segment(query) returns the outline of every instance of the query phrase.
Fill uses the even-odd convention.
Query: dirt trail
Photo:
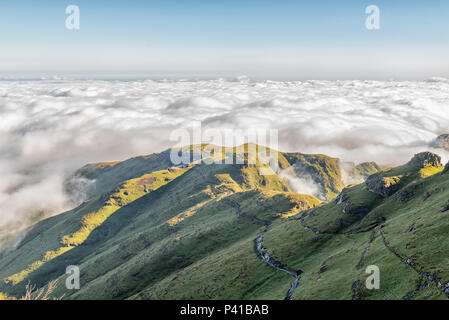
[[[438,279],[437,273],[431,273],[423,271],[420,271],[424,269],[424,268],[415,263],[412,259],[402,256],[398,251],[393,248],[386,238],[384,233],[381,228],[380,232],[384,244],[387,249],[397,257],[406,265],[413,269],[419,276],[420,281],[416,289],[406,294],[402,299],[407,300],[414,296],[418,291],[421,291],[428,287],[430,283],[434,283],[440,291],[441,290],[449,299],[449,282],[442,286],[442,281]],[[424,279],[424,283],[420,283],[423,281]]]

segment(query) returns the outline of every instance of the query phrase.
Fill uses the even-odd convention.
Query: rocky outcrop
[[[420,168],[433,167],[439,168],[443,166],[440,156],[431,152],[423,152],[415,155],[412,159],[408,164],[411,165],[416,166]]]
[[[370,209],[360,205],[354,205],[351,200],[347,194],[347,189],[344,189],[336,199],[335,203],[342,206],[342,212],[346,214],[353,215],[357,215],[361,217],[365,216],[370,210]],[[339,223],[338,220],[337,223]]]
[[[399,184],[401,177],[397,176],[387,177],[383,177],[381,173],[370,176],[366,181],[366,185],[369,191],[373,192],[383,197],[387,197],[399,190]]]
[[[349,199],[348,201],[344,203],[343,210],[342,208],[343,213],[351,215],[356,215],[360,217],[362,217],[369,213],[370,209],[366,207],[358,205],[358,206],[353,204]]]
[[[430,147],[435,148],[440,148],[449,151],[449,134],[443,134],[439,136],[429,144]]]
[[[339,219],[336,219],[336,223],[339,227],[344,228],[351,225],[351,223],[341,218],[337,218]]]
[[[336,204],[340,205],[348,201],[349,199],[349,198],[346,192],[347,189],[344,189],[338,196],[335,200]]]
[[[443,212],[449,211],[449,200],[443,208],[442,211]]]
[[[402,189],[398,192],[396,193],[395,198],[396,199],[402,202],[405,202],[411,199],[414,195],[415,190],[417,189],[417,185],[416,184],[412,184]]]
[[[400,183],[403,178],[407,178],[411,174],[424,168],[442,168],[443,166],[440,156],[431,152],[424,152],[416,154],[405,166],[392,169],[386,172],[382,172],[369,176],[365,183],[368,190],[377,194],[383,197],[388,197],[399,191],[397,195],[395,196],[398,201],[406,201],[412,197],[413,197],[413,192],[416,188],[416,186],[412,185],[400,191],[402,183]]]
[[[362,299],[365,295],[364,296],[363,288],[362,284],[360,280],[355,280],[357,281],[354,281],[351,288],[352,292],[352,300],[358,300]]]

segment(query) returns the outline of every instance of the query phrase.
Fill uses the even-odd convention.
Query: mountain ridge
[[[402,232],[391,238],[391,231],[400,226],[396,221],[419,219],[416,210],[430,210],[428,220],[442,222],[440,215],[446,204],[449,163],[443,167],[440,157],[429,152],[416,155],[408,164],[369,175],[366,182],[348,186],[343,183],[340,160],[322,155],[280,154],[277,173],[268,176],[260,174],[265,165],[256,158],[256,164],[207,164],[196,162],[174,166],[167,160],[168,150],[161,153],[107,164],[91,164],[79,170],[75,175],[99,181],[87,200],[73,210],[37,223],[13,251],[0,252],[0,292],[19,297],[23,292],[22,284],[25,280],[44,288],[51,279],[64,279],[65,265],[80,265],[82,288],[78,291],[67,291],[61,284],[54,294],[64,294],[70,299],[122,299],[126,298],[153,299],[198,299],[221,298],[230,299],[333,298],[375,298],[380,296],[361,287],[364,277],[362,267],[371,259],[384,263],[366,250],[367,245],[380,255],[389,253],[385,270],[400,269],[394,255],[404,257],[395,248]],[[324,202],[312,196],[295,193],[279,174],[290,168],[300,178],[299,172],[321,175],[322,188],[334,187],[332,196]],[[444,290],[415,290],[414,285],[405,285],[395,289],[389,284],[383,296],[418,298],[423,294],[443,298]],[[257,238],[266,255],[286,268],[305,271],[293,279],[265,262],[255,245]],[[92,214],[106,207],[114,207],[115,211],[104,216],[90,229],[85,223]],[[419,271],[439,279],[440,283],[449,282],[449,270],[441,266],[437,269]],[[358,174],[380,170],[375,163],[360,164]],[[419,266],[428,264],[422,257],[408,258]],[[406,270],[405,282],[415,283],[413,273]],[[420,244],[429,246],[428,239],[419,236]],[[336,292],[334,287],[344,285],[348,291]],[[422,224],[415,222],[414,231],[423,229]],[[322,284],[333,288],[323,292]],[[57,252],[58,248],[69,248],[66,252]],[[131,178],[114,185],[115,180]],[[232,157],[236,156],[236,149],[232,147]],[[89,231],[78,236],[80,229]]]

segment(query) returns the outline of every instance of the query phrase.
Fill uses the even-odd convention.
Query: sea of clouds
[[[429,149],[427,144],[440,134],[449,132],[449,81],[445,79],[411,82],[379,81],[305,81],[299,82],[255,81],[242,77],[234,81],[223,80],[181,81],[0,81],[0,230],[6,226],[27,224],[38,213],[46,217],[74,206],[64,193],[63,180],[79,167],[91,162],[122,160],[132,156],[165,150],[176,143],[169,138],[173,130],[190,126],[195,121],[201,121],[203,128],[232,129],[279,129],[279,149],[283,151],[296,151],[306,153],[323,153],[353,162],[374,161],[384,165],[393,165],[407,162],[415,153]],[[448,154],[441,150],[433,150],[443,156],[446,162]]]

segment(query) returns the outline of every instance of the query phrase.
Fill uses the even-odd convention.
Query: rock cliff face
[[[436,167],[438,168],[443,166],[440,156],[430,152],[423,152],[415,155],[409,163],[409,165],[412,165],[417,166],[420,168],[432,167]]]
[[[399,190],[399,183],[402,177],[396,176],[386,177],[382,176],[382,172],[371,176],[366,180],[367,189],[383,197],[387,197]]]
[[[335,200],[335,203],[342,206],[342,212],[346,214],[352,215],[356,215],[361,217],[367,214],[370,210],[368,207],[362,206],[358,204],[354,204],[351,200],[347,192],[349,190],[345,188]],[[337,223],[341,226],[344,227],[346,223],[343,219],[337,219]]]
[[[442,134],[430,143],[430,147],[437,148],[445,149],[445,150],[449,151],[449,134]]]
[[[415,194],[415,191],[417,187],[416,183],[411,185],[406,187],[401,190],[395,194],[395,198],[400,201],[403,202],[405,202],[411,199],[412,199]]]
[[[443,166],[440,155],[429,152],[423,152],[415,155],[406,165],[398,167],[369,176],[366,181],[366,185],[369,191],[373,192],[383,197],[388,197],[400,190],[403,183],[401,183],[404,179],[408,180],[422,169],[427,168],[442,168]],[[411,185],[397,193],[396,198],[401,201],[406,201],[413,196],[413,192],[416,187],[417,186]]]
[[[321,200],[329,200],[333,199],[342,191],[345,186],[342,175],[338,159],[323,155],[318,154],[316,155],[312,155],[296,153],[285,153],[284,155],[291,165],[297,177],[309,177],[319,188]]]

